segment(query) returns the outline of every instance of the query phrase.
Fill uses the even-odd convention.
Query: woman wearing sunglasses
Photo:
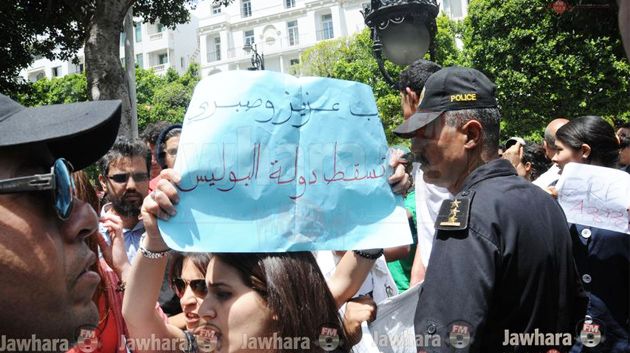
[[[335,344],[337,338],[343,343],[333,349],[328,345],[326,351],[349,352],[353,342],[348,342],[337,309],[357,292],[375,261],[348,251],[327,285],[311,253],[181,254],[174,255],[171,276],[175,291],[181,297],[181,304],[186,316],[186,332],[168,324],[156,313],[155,306],[163,273],[166,267],[168,249],[157,227],[157,217],[167,219],[174,214],[178,198],[176,189],[168,180],[179,182],[179,177],[172,169],[161,172],[163,178],[156,191],[145,198],[142,208],[142,216],[147,234],[141,244],[141,256],[136,256],[129,275],[123,308],[131,343],[150,342],[177,342],[170,346],[140,348],[136,343],[134,352],[151,351],[182,351],[189,352],[214,350],[218,352],[273,352],[296,351],[324,352],[320,344]],[[319,343],[321,334],[330,336],[330,341]]]

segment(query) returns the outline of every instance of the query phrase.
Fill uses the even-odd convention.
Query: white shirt
[[[419,163],[414,163],[414,175],[416,206],[416,214],[418,238],[418,245],[424,266],[427,268],[431,251],[435,233],[435,224],[442,202],[447,199],[450,199],[454,196],[445,188],[426,183],[423,179],[423,172],[419,167]]]

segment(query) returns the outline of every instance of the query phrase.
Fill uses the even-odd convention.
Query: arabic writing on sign
[[[214,100],[201,102],[198,106],[198,111],[192,116],[187,119],[188,123],[198,122],[212,117],[218,112],[222,110],[228,110],[222,113],[248,113],[252,110],[257,110],[252,112],[261,115],[254,117],[254,121],[258,123],[270,123],[273,125],[281,125],[287,123],[294,128],[301,128],[309,122],[312,116],[322,112],[340,112],[341,107],[341,103],[337,101],[332,103],[328,106],[313,106],[309,98],[310,92],[304,92],[305,101],[296,103],[291,101],[291,94],[284,90],[284,96],[280,103],[275,103],[268,99],[265,100],[263,105],[263,98],[258,98],[251,100],[233,102],[227,103]],[[358,117],[375,118],[379,116],[377,111],[369,112],[363,112],[355,106],[347,106],[348,111],[351,116]],[[276,107],[282,107],[277,110]]]
[[[308,185],[313,185],[319,183],[330,184],[336,182],[354,182],[365,180],[382,178],[386,175],[385,162],[385,157],[381,158],[379,167],[368,172],[361,169],[361,163],[352,163],[352,173],[347,175],[337,162],[337,143],[334,143],[331,171],[328,173],[314,169],[305,175],[299,174],[300,147],[296,146],[291,168],[294,172],[288,173],[283,170],[281,161],[274,159],[269,163],[272,171],[262,176],[278,185],[294,185],[297,180],[298,193],[288,197],[294,200],[303,196]],[[210,187],[216,186],[217,191],[226,192],[233,190],[238,184],[247,186],[259,178],[261,145],[258,143],[253,146],[251,164],[248,174],[240,176],[233,170],[226,170],[225,147],[223,144],[220,172],[213,171],[209,174],[196,174],[194,185],[188,186],[183,184],[178,186],[181,191],[190,192],[196,189],[201,184],[205,184]],[[227,179],[230,185],[224,186],[222,182]]]
[[[560,180],[557,185],[558,193],[558,200],[564,211],[570,223],[586,225],[621,232],[629,232],[628,206],[630,205],[630,176],[626,173],[619,170],[583,164],[570,163],[564,167]]]
[[[184,120],[175,167],[181,177],[177,215],[158,224],[169,247],[181,251],[228,252],[339,250],[390,247],[411,243],[411,236],[401,198],[393,194],[387,179],[392,171],[387,162],[388,146],[370,86],[354,82],[312,77],[297,78],[276,72],[230,71],[205,77],[196,88]]]

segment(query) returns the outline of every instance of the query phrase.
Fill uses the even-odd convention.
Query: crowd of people
[[[390,163],[393,171],[388,180],[393,192],[404,196],[414,244],[390,249],[273,253],[180,253],[169,250],[157,226],[158,219],[166,220],[177,213],[179,175],[174,169],[182,126],[162,122],[147,126],[140,139],[117,138],[121,109],[119,101],[101,101],[27,108],[0,94],[0,297],[4,306],[0,314],[0,350],[13,351],[29,340],[28,351],[117,352],[272,352],[306,351],[358,352],[405,351],[373,336],[367,324],[380,317],[376,304],[419,285],[413,323],[415,336],[434,339],[413,341],[413,352],[630,352],[630,236],[626,233],[568,221],[558,201],[558,182],[569,163],[630,171],[630,124],[614,127],[601,117],[588,115],[550,120],[541,144],[515,137],[500,143],[500,115],[495,84],[477,69],[440,66],[420,59],[401,73],[399,85],[404,121],[394,133],[411,141],[411,154],[394,153]],[[620,28],[626,51],[630,55],[630,1],[618,0]],[[94,184],[82,169],[96,163],[99,183]]]

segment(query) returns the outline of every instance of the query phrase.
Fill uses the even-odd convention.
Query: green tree
[[[17,76],[19,70],[28,66],[36,55],[42,55],[50,59],[67,59],[74,58],[78,50],[83,47],[84,51],[89,99],[93,100],[108,99],[122,99],[123,120],[121,124],[121,133],[131,135],[131,109],[126,76],[119,59],[121,29],[128,11],[133,7],[133,15],[141,17],[148,23],[158,23],[171,28],[177,25],[189,21],[189,8],[194,8],[198,0],[80,0],[76,1],[58,0],[13,0],[0,2],[0,52],[2,56],[0,63],[0,92],[14,91],[19,88]],[[234,0],[213,0],[214,3],[226,5]]]
[[[518,135],[540,140],[544,128],[551,119],[561,116],[572,117],[590,114],[600,115],[610,120],[627,118],[630,114],[630,101],[627,94],[630,89],[630,66],[625,58],[619,37],[616,18],[611,10],[576,9],[559,16],[549,6],[550,0],[472,0],[470,4],[468,16],[465,23],[464,47],[467,64],[484,72],[497,84],[498,99],[504,119],[502,129],[505,136]],[[578,1],[568,1],[573,7]]]
[[[191,99],[194,88],[199,81],[199,65],[193,62],[183,75],[179,76],[175,70],[168,71],[164,77],[160,77],[155,74],[153,70],[138,70],[137,80],[138,90],[138,119],[139,129],[141,130],[149,123],[161,120],[168,121],[174,123],[181,123]]]
[[[294,68],[296,72],[306,75],[329,77],[360,82],[364,83],[372,87],[387,139],[390,144],[408,143],[408,141],[397,138],[392,131],[403,121],[401,109],[399,92],[391,88],[383,78],[379,70],[378,65],[372,54],[372,42],[368,28],[358,34],[345,38],[323,41],[303,52],[300,59],[301,64]],[[449,19],[442,13],[437,20],[438,32],[435,39],[437,48],[435,61],[442,65],[451,65],[458,64],[461,59],[461,53],[455,43],[455,38],[459,33],[461,25]],[[394,64],[389,61],[385,61],[385,66],[395,81],[403,68]]]
[[[70,103],[83,101],[87,100],[88,93],[87,90],[87,82],[84,74],[72,74],[61,77],[50,79],[43,79],[23,87],[22,91],[18,96],[18,101],[25,106],[36,106],[53,104]]]

